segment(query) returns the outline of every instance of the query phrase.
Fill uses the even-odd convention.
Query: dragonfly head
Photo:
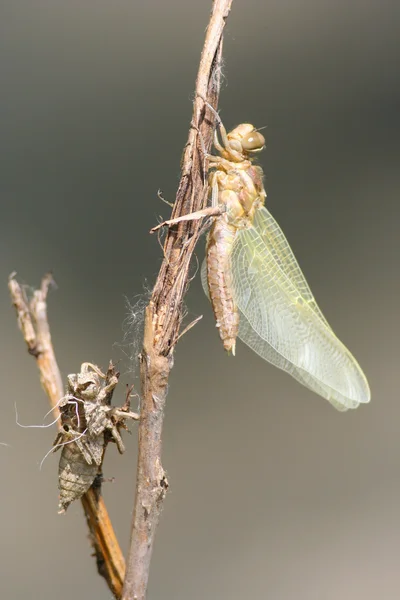
[[[241,124],[231,131],[228,135],[229,142],[232,149],[244,155],[257,153],[262,151],[265,147],[265,138],[252,124]]]
[[[74,381],[75,385],[72,389],[73,389],[74,393],[84,400],[95,400],[99,394],[101,388],[101,384],[99,378],[96,373],[92,372],[87,373],[79,373]],[[70,379],[67,380],[71,383]]]

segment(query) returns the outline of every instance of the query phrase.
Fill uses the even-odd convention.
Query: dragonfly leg
[[[89,362],[86,362],[81,364],[81,373],[90,373],[90,369],[92,370],[103,379],[105,379],[106,375],[100,370],[98,366],[94,364]]]
[[[217,129],[215,129],[214,134],[214,146],[219,153],[220,151],[220,153],[224,151],[224,147],[220,144],[218,136]]]
[[[219,194],[218,179],[217,172],[213,172],[210,179],[211,195],[211,206],[214,207],[218,207],[219,203]]]
[[[134,420],[138,420],[140,419],[140,415],[139,414],[128,411],[122,410],[117,408],[116,410],[112,409],[112,414],[121,419],[125,419],[129,418]]]
[[[118,450],[121,455],[125,452],[125,447],[120,434],[116,426],[113,424],[110,428],[112,437],[117,445]]]
[[[214,167],[217,168],[222,165],[226,165],[225,166],[228,170],[231,166],[228,160],[220,156],[213,155],[207,152],[205,147],[204,140],[199,130],[199,136],[201,148],[205,160],[207,159],[211,165],[209,165],[209,169]],[[216,131],[215,130],[214,137],[214,146],[219,152],[223,152],[225,149],[219,142]]]
[[[221,161],[225,160],[220,156],[216,156],[211,154],[207,152],[202,134],[201,134],[200,130],[198,130],[201,149],[203,153],[204,161],[203,168],[206,172],[205,163],[207,159],[210,163],[208,169],[215,167],[216,168],[221,165]],[[215,129],[214,136],[214,146],[219,152],[224,151],[224,148],[220,145],[217,134],[217,132]]]
[[[214,115],[221,133],[222,141],[225,147],[228,146],[229,148],[229,142],[226,130],[218,113],[210,103],[200,94],[198,95],[213,114]],[[214,137],[214,142],[217,149],[221,151],[223,148],[219,142],[218,137],[215,132]]]
[[[199,96],[214,115],[216,119],[217,123],[217,127],[219,128],[222,141],[222,144],[220,143],[218,138],[217,131],[214,132],[214,145],[218,152],[222,152],[227,151],[232,157],[242,161],[243,159],[242,155],[232,148],[229,141],[227,132],[218,113],[211,104],[210,105],[202,95],[198,94]]]

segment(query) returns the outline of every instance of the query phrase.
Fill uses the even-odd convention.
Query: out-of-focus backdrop
[[[224,77],[220,100],[221,115],[228,129],[245,120],[266,128],[267,148],[260,160],[265,172],[269,207],[287,235],[319,303],[333,327],[363,366],[371,385],[372,403],[341,415],[327,403],[257,357],[239,342],[236,359],[224,355],[210,309],[197,276],[187,296],[188,319],[204,314],[204,319],[179,342],[170,384],[164,435],[164,464],[171,484],[156,541],[149,591],[150,600],[206,599],[343,600],[400,598],[400,405],[398,396],[399,352],[399,132],[399,3],[394,1],[236,0],[226,28]],[[113,0],[95,2],[23,0],[1,3],[0,196],[1,328],[2,332],[0,441],[11,445],[0,447],[0,586],[3,597],[11,600],[29,597],[45,599],[111,598],[103,580],[97,576],[80,504],[72,505],[65,516],[57,515],[57,455],[49,456],[40,472],[37,465],[53,443],[55,429],[20,429],[15,422],[14,401],[22,424],[40,424],[48,408],[32,357],[28,356],[7,293],[7,275],[15,269],[24,282],[37,286],[44,271],[52,269],[59,288],[49,297],[49,315],[57,357],[64,377],[88,360],[106,367],[110,357],[120,361],[122,383],[114,398],[122,403],[124,384],[138,379],[130,356],[140,349],[140,305],[156,277],[162,249],[148,231],[170,209],[156,198],[158,187],[172,201],[179,178],[179,164],[191,117],[194,83],[211,2]],[[117,480],[103,489],[122,546],[127,549],[134,488],[136,437],[134,430],[123,458],[110,446],[104,474]],[[128,329],[126,296],[139,317]],[[204,240],[197,249],[199,262],[203,256]]]

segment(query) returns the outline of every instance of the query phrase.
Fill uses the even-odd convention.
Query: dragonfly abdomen
[[[94,460],[89,464],[82,453],[81,449],[80,449],[75,442],[63,446],[59,464],[59,508],[60,512],[65,512],[71,502],[82,497],[92,485],[100,470],[99,466]]]
[[[237,230],[234,226],[230,225],[223,219],[217,219],[212,226],[208,238],[206,251],[207,271],[207,275],[209,294],[216,320],[216,324],[225,349],[235,355],[235,347],[239,324],[239,313],[233,298],[232,291],[232,275],[230,265],[230,255]]]

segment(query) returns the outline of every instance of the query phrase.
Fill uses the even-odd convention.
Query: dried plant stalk
[[[168,484],[161,462],[161,438],[168,379],[173,363],[173,351],[179,336],[182,319],[182,301],[187,288],[190,261],[201,230],[201,221],[181,221],[177,227],[168,231],[164,247],[164,257],[151,299],[146,311],[143,350],[140,358],[142,395],[141,400],[139,432],[139,452],[136,479],[136,493],[126,576],[122,596],[123,600],[145,600],[154,539]],[[203,97],[215,108],[218,100],[222,51],[222,34],[230,9],[232,0],[214,0],[212,11],[200,62],[196,85],[192,123],[182,160],[182,174],[172,214],[174,218],[205,208],[207,203],[208,189],[205,179],[204,151],[209,152],[212,143],[214,116],[206,107]],[[204,142],[199,144],[199,135]]]
[[[39,369],[41,382],[44,389],[54,410],[58,411],[58,403],[64,394],[62,380],[53,348],[47,316],[47,293],[53,280],[50,274],[44,276],[40,289],[35,290],[31,301],[29,303],[23,288],[17,281],[14,272],[9,279],[9,288],[13,304],[16,310],[18,323],[28,348],[28,352],[35,357]],[[111,523],[105,504],[97,489],[92,486],[81,499],[89,530],[90,538],[94,549],[99,574],[104,577],[110,590],[116,598],[120,598],[125,571],[125,562]]]

